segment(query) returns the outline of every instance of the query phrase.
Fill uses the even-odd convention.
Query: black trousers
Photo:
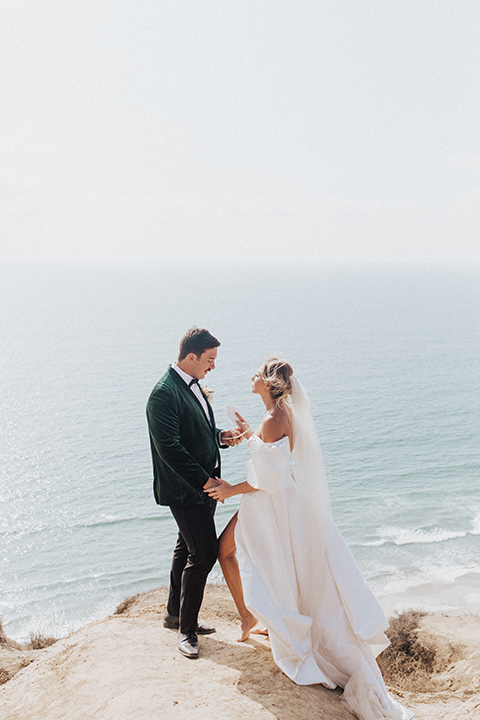
[[[168,614],[179,618],[179,626],[180,632],[188,634],[196,631],[199,611],[203,600],[204,590],[208,574],[215,564],[218,553],[218,543],[214,520],[216,501],[205,494],[204,505],[174,506],[170,507],[179,529],[178,539],[174,551],[170,577],[170,587],[167,608]]]

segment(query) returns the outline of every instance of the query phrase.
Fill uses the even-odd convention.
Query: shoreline
[[[446,583],[426,583],[408,588],[400,592],[376,596],[387,617],[409,610],[415,610],[435,614],[443,614],[453,616],[480,616],[480,573],[470,572],[458,576],[454,581]]]
[[[398,592],[381,594],[374,593],[387,618],[405,611],[412,610],[435,614],[443,614],[455,616],[480,616],[480,573],[470,572],[461,575],[451,582],[426,583],[410,587]],[[127,597],[137,594],[147,594],[152,590],[148,589],[137,591],[133,589],[130,594],[127,592],[115,600],[102,602],[102,611],[85,618],[71,623],[68,630],[56,630],[54,626],[39,627],[39,623],[32,621],[32,625],[29,629],[29,634],[38,632],[61,639],[78,630],[87,624],[102,619]],[[27,643],[29,635],[20,635],[8,630],[9,623],[4,617],[0,617],[6,634],[16,642],[21,643]],[[208,587],[227,588],[222,574],[214,574],[207,584]]]

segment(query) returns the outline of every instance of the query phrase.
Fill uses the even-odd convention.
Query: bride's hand
[[[225,499],[229,497],[234,493],[231,492],[234,487],[227,482],[219,478],[216,478],[219,484],[214,487],[205,488],[204,491],[206,493],[211,497],[216,500],[223,503]]]
[[[253,433],[249,425],[245,419],[236,411],[237,425],[241,432],[246,438],[247,440],[251,437]]]

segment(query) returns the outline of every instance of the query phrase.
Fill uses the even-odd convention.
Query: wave
[[[50,532],[54,530],[60,530],[70,532],[80,529],[91,529],[106,526],[110,526],[134,523],[153,522],[159,522],[167,516],[158,513],[150,515],[121,516],[107,515],[102,515],[99,519],[81,520],[56,524],[52,524],[48,523],[38,524],[34,527],[28,528],[1,530],[0,537],[11,538],[16,538],[33,535],[41,534],[45,532]]]
[[[451,531],[437,527],[428,529],[410,529],[384,526],[377,531],[380,536],[378,540],[365,542],[360,544],[367,547],[379,547],[389,543],[399,546],[413,544],[422,544],[441,543],[449,540],[458,539],[466,537],[470,534],[480,534],[480,532],[468,531]]]
[[[370,576],[368,580],[370,586],[376,595],[381,596],[408,592],[423,588],[423,592],[434,597],[436,588],[446,590],[449,586],[453,588],[462,586],[464,590],[461,601],[457,596],[455,602],[457,606],[464,606],[475,594],[480,598],[478,588],[480,588],[480,564],[475,561],[467,562],[463,564],[454,560],[442,559],[433,560],[429,558],[408,569],[400,570],[393,566],[378,571]],[[469,587],[473,590],[470,594],[465,589]]]
[[[479,509],[476,514],[472,522],[472,529],[470,532],[471,535],[480,535],[480,509]]]
[[[102,515],[100,519],[96,520],[88,520],[75,523],[68,526],[69,529],[82,528],[93,528],[112,525],[128,524],[129,523],[158,522],[164,517],[157,513],[153,515],[133,516],[126,517],[116,516]]]

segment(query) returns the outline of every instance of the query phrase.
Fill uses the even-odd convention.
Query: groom
[[[179,630],[178,649],[183,655],[194,659],[199,655],[197,634],[211,634],[215,629],[198,624],[198,615],[202,601],[207,577],[217,558],[218,544],[214,520],[216,502],[204,493],[204,489],[218,484],[215,478],[220,476],[220,447],[234,446],[240,442],[238,430],[220,430],[215,427],[213,411],[199,383],[214,367],[220,342],[205,329],[193,327],[181,338],[178,358],[154,387],[147,404],[147,414],[154,474],[154,494],[157,504],[169,506],[178,526],[179,533],[173,556],[170,578],[170,587],[164,626]]]

